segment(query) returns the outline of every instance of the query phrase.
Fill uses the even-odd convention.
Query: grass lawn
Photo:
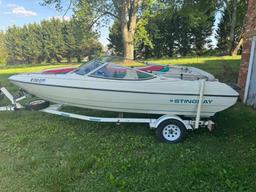
[[[172,145],[159,142],[155,137],[154,132],[149,130],[147,125],[135,124],[115,124],[88,122],[32,111],[0,112],[0,191],[37,191],[87,191],[179,191],[255,191],[256,187],[256,111],[239,103],[233,107],[220,113],[216,121],[216,128],[213,132],[203,129],[192,132],[183,143]],[[212,57],[208,58],[199,58],[153,61],[168,64],[187,64],[204,69],[214,74],[221,80],[227,82],[235,82],[240,62],[238,57]],[[0,83],[13,91],[17,89],[8,82],[7,77],[13,73],[36,70],[32,66],[19,68],[0,68]],[[89,110],[96,115],[105,115],[100,112]],[[50,67],[48,66],[40,66],[38,70]]]

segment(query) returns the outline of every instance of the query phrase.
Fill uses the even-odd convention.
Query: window
[[[91,61],[90,61],[78,68],[75,72],[76,73],[80,75],[85,75],[92,71],[104,63],[100,60],[96,59]]]
[[[102,78],[114,79],[129,80],[144,80],[154,78],[154,76],[150,74],[140,71],[136,70],[132,68],[124,67],[113,64],[107,64],[93,73],[91,76]]]

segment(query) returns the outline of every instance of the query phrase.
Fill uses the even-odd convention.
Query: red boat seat
[[[140,68],[140,70],[147,72],[155,71],[159,71],[163,69],[164,67],[165,66],[154,65],[152,66],[151,66]]]
[[[45,74],[64,74],[72,71],[77,68],[73,67],[69,67],[71,68],[66,68],[56,69],[46,70],[41,73]]]

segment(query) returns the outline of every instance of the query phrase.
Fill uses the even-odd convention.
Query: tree
[[[73,58],[76,57],[79,63],[82,57],[91,55],[101,50],[101,46],[97,39],[97,34],[83,26],[79,20],[73,18],[69,21],[62,21],[57,19],[45,20],[37,24],[30,24],[19,27],[13,26],[8,28],[8,29],[4,35],[4,46],[6,47],[8,54],[8,62],[13,64],[18,63],[39,63],[45,61],[50,62],[55,61],[60,63],[65,56],[70,63],[72,57]],[[0,34],[0,41],[2,36]]]
[[[8,62],[13,63],[20,63],[23,61],[22,48],[21,31],[21,29],[15,26],[12,26],[7,29],[5,37],[5,45],[7,49],[8,53]]]
[[[135,33],[135,49],[136,57],[160,57],[167,56],[171,57],[175,55],[182,55],[195,54],[200,55],[204,53],[209,42],[209,36],[211,35],[214,22],[214,16],[216,8],[216,1],[214,0],[205,2],[204,0],[198,0],[194,1],[174,2],[154,4],[159,6],[144,12],[139,21]],[[121,27],[116,21],[110,30],[110,47],[114,48],[117,53],[122,41],[120,41],[121,35]]]
[[[149,0],[108,0],[110,1],[102,0],[96,0],[92,1],[88,0],[70,0],[69,8],[73,4],[76,15],[81,15],[90,21],[91,21],[92,25],[110,17],[116,19],[120,22],[123,42],[124,57],[128,59],[134,59],[134,55],[135,33],[137,26],[138,22],[138,18],[145,10],[149,8],[153,1]],[[42,5],[54,4],[57,9],[63,9],[62,5],[63,1],[61,0],[44,0]],[[93,19],[90,18],[91,15]]]
[[[222,16],[220,23],[218,24],[218,28],[216,37],[218,41],[218,46],[217,44],[218,49],[222,54],[226,54],[233,55],[235,50],[239,49],[238,45],[241,44],[242,39],[243,35],[243,30],[245,14],[247,5],[247,1],[245,0],[221,0],[220,9],[217,11],[221,10]]]
[[[219,51],[222,55],[224,55],[228,53],[228,46],[229,38],[230,32],[229,34],[230,28],[229,15],[228,15],[229,13],[227,9],[226,8],[221,19],[218,25],[218,29],[216,31],[216,38],[218,42],[217,45],[217,47]]]
[[[75,52],[77,44],[76,43],[76,39],[74,34],[74,30],[73,24],[74,26],[73,22],[62,21],[64,22],[64,24],[62,30],[63,37],[64,41],[64,49],[63,56],[66,57],[68,62],[71,62],[71,58],[74,57],[75,57]]]
[[[26,25],[21,28],[21,32],[20,36],[22,44],[22,54],[23,60],[27,63],[35,63],[39,62],[39,58],[41,54],[41,52],[40,48],[42,44],[39,36],[38,35],[39,29],[40,29],[38,24],[29,24],[27,25]]]
[[[242,0],[238,1],[237,9],[236,22],[237,26],[236,24],[235,31],[234,44],[233,48],[231,52],[231,55],[236,55],[240,53],[241,53],[242,48],[244,40],[244,32],[245,18],[247,7],[247,0]]]
[[[237,19],[236,21],[237,13],[237,0],[233,0],[232,3],[232,7],[231,20],[230,35],[230,39],[228,45],[228,51],[230,55],[232,54],[232,50],[234,45],[235,35],[235,30]]]
[[[87,57],[85,56],[95,55],[97,52],[102,50],[102,47],[100,43],[98,42],[97,37],[98,39],[98,34],[94,32],[89,28],[89,31],[88,28],[88,23],[87,23],[83,20],[85,19],[80,17],[76,17],[71,20],[72,31],[75,41],[74,46],[71,48],[75,49],[73,51],[74,55],[72,56],[76,57],[78,62],[81,62],[81,57]]]
[[[195,1],[185,1],[182,3],[180,2],[176,4],[169,4],[164,10],[159,10],[158,14],[152,19],[148,22],[150,23],[149,28],[152,32],[151,36],[156,40],[153,40],[154,47],[156,47],[157,54],[155,55],[158,57],[163,55],[172,56],[176,54],[185,56],[189,54],[195,54],[200,55],[204,53],[206,45],[209,43],[209,38],[212,32],[212,28],[214,23],[214,15],[216,7],[216,0],[208,1],[199,0]]]
[[[40,31],[42,42],[42,50],[43,56],[47,61],[48,62],[52,62],[52,59],[54,59],[58,62],[61,62],[63,51],[64,53],[64,46],[65,48],[62,32],[62,28],[63,24],[62,23],[59,19],[54,19],[54,18],[50,20],[45,20],[41,22],[41,31]]]
[[[7,60],[8,54],[5,44],[5,36],[4,32],[0,31],[0,64],[5,64],[6,60]]]
[[[109,35],[108,39],[110,43],[109,45],[108,43],[108,48],[112,50],[113,50],[116,55],[123,55],[123,42],[121,30],[121,26],[118,20],[116,20],[113,25],[109,28]]]
[[[145,27],[148,23],[147,24],[147,19],[143,18],[141,18],[139,22],[135,32],[134,41],[135,57],[142,54],[143,51],[142,50],[144,46],[148,46],[148,47],[152,48],[152,43],[147,30]],[[108,48],[112,50],[116,55],[123,55],[124,50],[123,47],[123,42],[121,28],[120,22],[117,20],[116,19],[114,23],[109,30],[109,35],[108,39],[110,43],[109,45],[108,43]]]

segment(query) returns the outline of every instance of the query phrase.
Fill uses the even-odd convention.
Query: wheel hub
[[[180,136],[181,135],[181,131],[179,127],[178,126],[173,124],[171,124],[167,125],[166,127],[164,127],[163,131],[163,135],[166,140],[173,141],[177,140]]]

